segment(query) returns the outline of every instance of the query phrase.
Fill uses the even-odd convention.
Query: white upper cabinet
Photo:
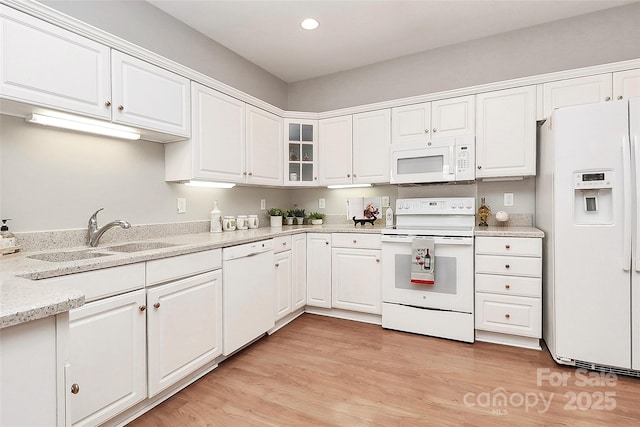
[[[636,69],[634,70],[630,70],[613,73],[613,99],[618,100],[627,99],[635,97],[640,97],[640,69]]]
[[[269,185],[283,185],[283,165],[281,160],[283,155],[283,147],[282,143],[283,135],[283,120],[278,116],[251,105],[246,104],[246,183]]]
[[[424,141],[440,137],[453,137],[463,135],[474,134],[474,107],[475,95],[470,95],[431,102],[404,106],[392,109],[392,143]]]
[[[48,23],[16,11],[5,6],[0,6],[0,96],[4,99],[14,100],[110,120],[111,110],[106,104],[111,98],[110,61],[110,48]]]
[[[612,90],[612,82],[611,73],[597,75],[563,80],[543,84],[544,117],[548,118],[554,109],[559,108],[577,105],[610,101]]]
[[[442,137],[452,137],[471,134],[474,134],[474,119],[475,95],[440,100],[432,102],[431,111],[431,138]]]
[[[138,126],[144,128],[186,137],[190,136],[190,83],[188,79],[146,62],[114,50],[112,54],[112,118],[114,122],[129,125]]]
[[[392,108],[392,142],[396,143],[430,139],[431,125],[431,103],[422,103],[420,104],[409,105],[400,107]]]
[[[388,183],[390,179],[390,172],[389,149],[391,141],[391,109],[385,109],[353,115],[352,179],[352,183]]]
[[[490,92],[477,95],[476,138],[476,178],[523,176],[536,175],[536,89],[534,85],[524,87]]]
[[[342,184],[351,183],[352,155],[352,115],[319,120],[319,150],[320,154],[319,163],[319,179],[320,185]]]
[[[285,172],[284,181],[285,185],[294,186],[318,186],[318,180],[317,162],[318,156],[318,120],[284,119],[284,141],[285,151],[284,156]]]

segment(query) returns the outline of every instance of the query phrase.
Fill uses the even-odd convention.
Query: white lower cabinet
[[[539,349],[542,329],[542,315],[541,302],[542,294],[541,271],[541,238],[507,237],[476,237],[475,271],[475,316],[476,340]]]
[[[146,308],[145,291],[141,289],[121,295],[93,302],[70,311],[69,363],[65,370],[66,396],[68,405],[67,424],[75,426],[96,426],[146,398],[146,323],[145,312]]]
[[[332,235],[328,233],[309,233],[307,236],[307,305],[312,306],[326,308],[331,308],[332,299],[331,296],[331,243]]]
[[[307,300],[306,254],[307,242],[306,234],[298,234],[296,235],[280,237],[274,239],[274,247],[275,253],[274,257],[275,263],[276,302],[275,311],[276,315],[275,320],[278,321],[291,313],[303,308],[306,304]]]
[[[275,273],[276,277],[275,281],[276,285],[276,314],[275,321],[280,320],[288,314],[292,312],[292,307],[293,303],[292,299],[292,254],[290,250],[274,254],[275,268]]]
[[[307,302],[307,238],[306,233],[294,235],[292,237],[292,267],[291,271],[292,293],[292,311],[293,311],[303,308]]]
[[[332,272],[332,306],[336,308],[376,314],[381,314],[381,291],[382,287],[381,244],[380,234],[333,233],[332,238],[332,258],[331,262]]]
[[[152,397],[213,359],[222,354],[222,270],[210,272],[152,288],[147,290],[148,382],[148,396]]]

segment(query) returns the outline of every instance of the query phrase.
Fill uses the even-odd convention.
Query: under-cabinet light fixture
[[[193,186],[197,187],[216,188],[220,188],[229,189],[235,187],[234,183],[213,182],[205,181],[192,180],[188,182],[185,182],[185,185]]]
[[[327,186],[327,188],[332,189],[337,189],[356,188],[361,188],[370,187],[373,185],[369,184],[345,184],[343,185],[331,185]]]
[[[26,116],[25,121],[29,123],[83,132],[118,138],[132,140],[140,140],[140,134],[133,132],[109,126],[106,124],[95,120],[82,118],[78,117],[73,119],[56,117],[33,113]]]

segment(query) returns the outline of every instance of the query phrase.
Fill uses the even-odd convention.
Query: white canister
[[[223,229],[225,231],[235,231],[236,229],[236,220],[234,216],[224,216],[222,223]]]
[[[248,229],[248,219],[247,215],[238,215],[237,218],[236,222],[236,226],[238,230],[244,230]]]
[[[251,229],[257,229],[259,226],[259,220],[258,215],[248,215],[248,228]]]

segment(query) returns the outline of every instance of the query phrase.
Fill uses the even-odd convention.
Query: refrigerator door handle
[[[638,150],[638,135],[633,135],[632,138],[632,145],[631,145],[633,157],[633,164],[635,176],[635,201],[636,205],[635,214],[635,270],[640,273],[640,220],[639,222],[640,214],[640,154]]]
[[[624,198],[623,203],[624,208],[623,231],[624,235],[623,252],[623,271],[631,271],[631,252],[632,244],[631,239],[632,235],[631,224],[632,207],[631,198],[632,197],[631,186],[632,181],[631,176],[631,162],[630,145],[626,135],[622,142],[623,179],[623,188]]]

